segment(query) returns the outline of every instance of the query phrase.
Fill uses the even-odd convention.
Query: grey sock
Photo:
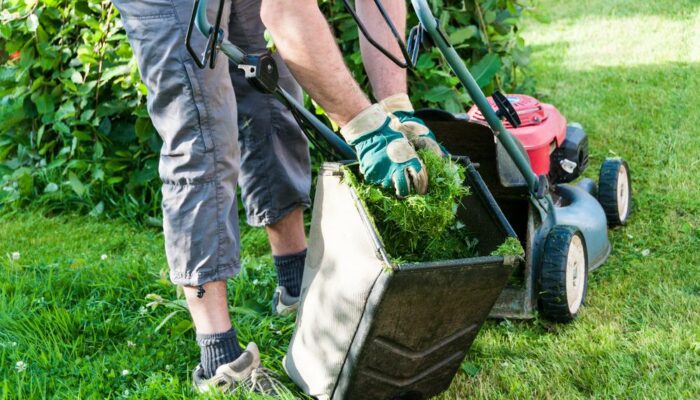
[[[244,351],[238,343],[236,331],[233,328],[226,332],[211,334],[198,334],[196,339],[201,351],[201,359],[200,363],[203,369],[205,380],[216,374],[216,369],[220,366],[231,362],[238,358]]]
[[[274,256],[274,263],[277,270],[279,285],[285,287],[291,296],[299,296],[302,280],[305,261],[307,251],[306,249],[298,253],[282,256]]]

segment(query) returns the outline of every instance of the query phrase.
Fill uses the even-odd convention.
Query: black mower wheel
[[[558,322],[570,322],[575,318],[583,303],[587,292],[588,276],[588,264],[585,240],[577,228],[570,226],[555,226],[548,235],[545,243],[541,269],[539,304],[544,317],[550,320]]]
[[[621,159],[608,159],[603,162],[600,170],[598,199],[605,212],[609,227],[624,225],[627,221],[631,213],[632,207],[632,185],[630,173],[627,163]]]

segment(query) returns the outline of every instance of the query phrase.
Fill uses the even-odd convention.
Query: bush
[[[70,210],[95,214],[107,213],[157,223],[160,213],[160,198],[157,168],[160,140],[148,117],[145,105],[145,87],[140,82],[137,69],[115,8],[108,0],[0,0],[2,5],[0,19],[0,204],[19,206],[38,204],[56,211]],[[443,26],[487,93],[498,87],[511,91],[530,91],[532,81],[527,77],[528,51],[516,29],[526,4],[524,0],[433,0],[432,5]],[[466,94],[459,92],[457,79],[451,76],[436,50],[428,50],[421,55],[416,71],[410,75],[413,100],[420,106],[440,107],[453,112],[461,112],[470,102]],[[361,67],[357,29],[339,0],[323,0],[320,5],[339,35],[339,42],[353,73],[366,88],[368,82]],[[412,16],[411,26],[417,22]]]
[[[130,216],[158,214],[159,200],[157,180],[157,164],[160,141],[149,119],[145,106],[145,88],[142,84],[116,10],[111,3],[94,0],[47,0],[40,3],[26,3],[21,0],[5,2],[0,29],[3,51],[0,72],[0,171],[4,188],[0,193],[0,201],[24,203],[30,200],[38,201],[56,209],[87,211],[98,214],[107,209]]]

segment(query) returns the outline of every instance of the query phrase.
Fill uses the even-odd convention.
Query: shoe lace
[[[270,371],[261,367],[253,370],[248,380],[250,390],[260,393],[277,395],[282,394],[283,386]]]

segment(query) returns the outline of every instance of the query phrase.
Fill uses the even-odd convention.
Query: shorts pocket
[[[124,26],[140,70],[142,80],[148,89],[148,106],[149,114],[164,143],[162,153],[166,155],[197,152],[201,154],[213,151],[214,146],[208,113],[200,82],[202,72],[195,70],[184,54],[185,50],[185,42],[184,33],[187,26],[182,26],[173,7],[165,5],[156,6],[151,5],[140,13],[136,2],[131,2],[127,8],[128,12],[122,15]]]
[[[193,101],[199,115],[199,119],[201,132],[204,143],[205,151],[206,152],[213,150],[214,146],[211,130],[210,116],[207,108],[198,77],[191,60],[183,62],[188,80],[192,93]]]

